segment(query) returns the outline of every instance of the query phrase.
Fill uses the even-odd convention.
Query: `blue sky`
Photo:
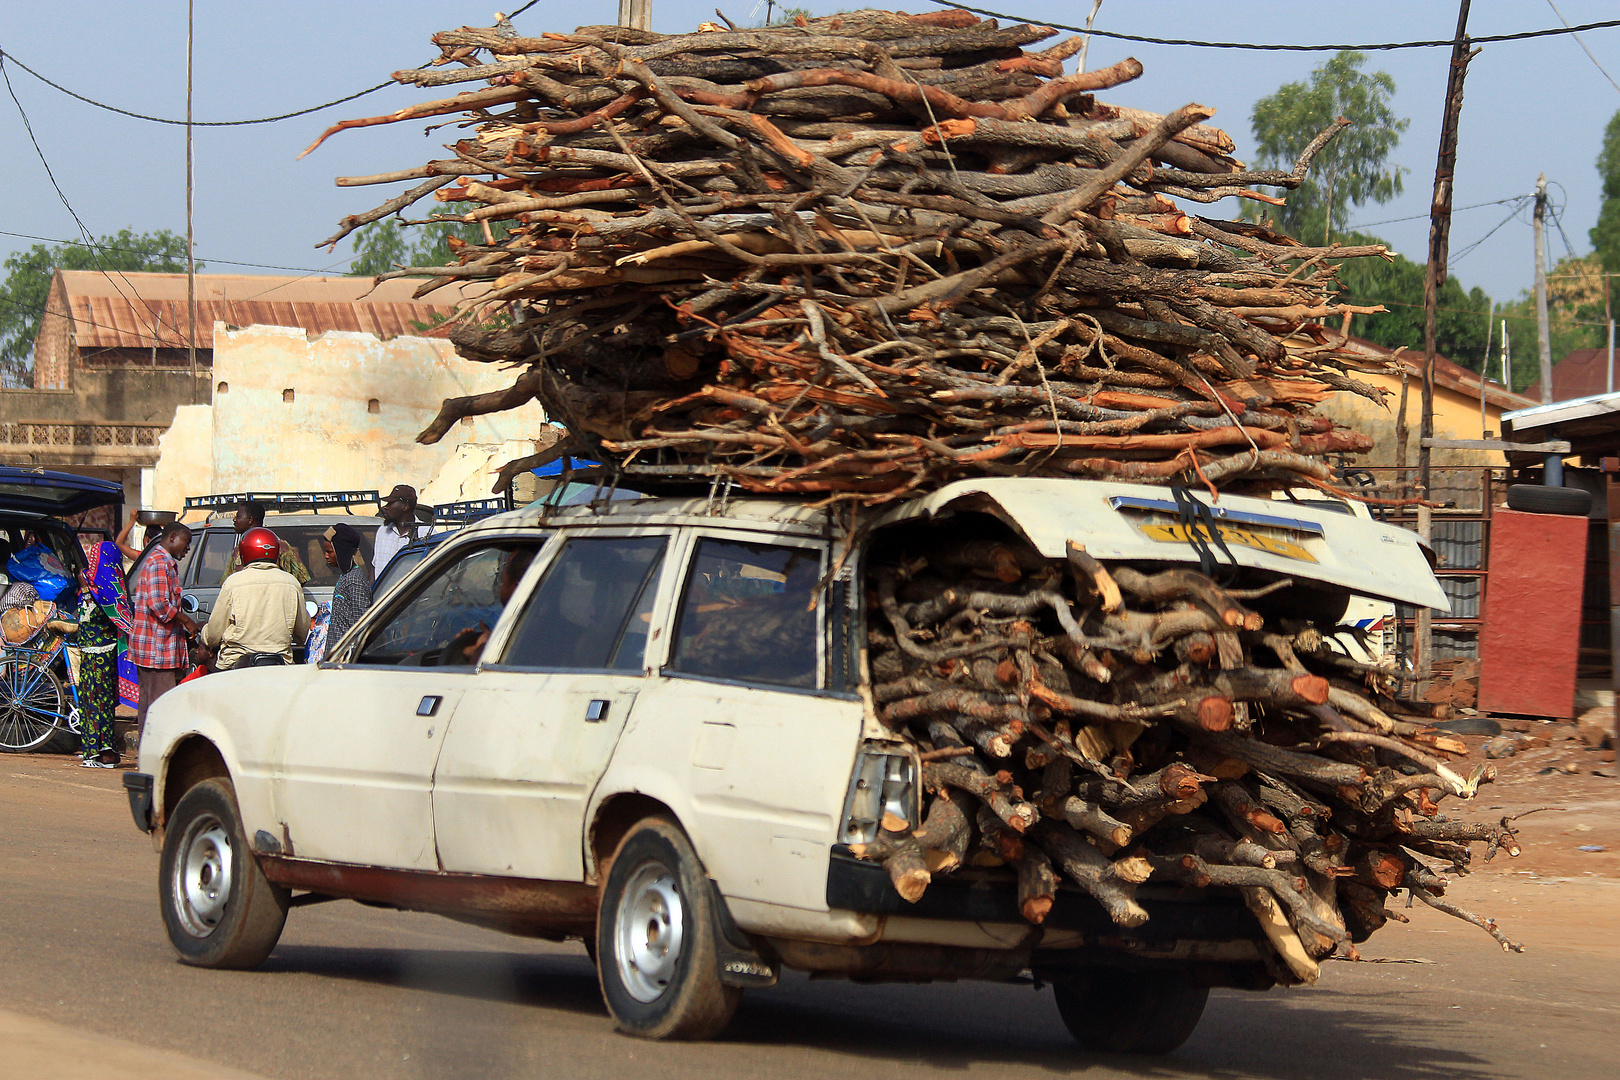
[[[323,113],[256,127],[197,130],[197,254],[216,271],[278,273],[225,260],[341,272],[350,253],[345,243],[334,254],[314,248],[344,214],[367,209],[394,189],[337,189],[333,177],[401,169],[439,155],[450,131],[424,136],[424,122],[345,132],[300,162],[296,154],[334,120],[379,114],[425,99],[425,92],[396,86]],[[463,25],[489,26],[498,0],[323,0],[197,0],[196,119],[240,119],[281,113],[353,93],[432,57],[431,32]],[[1462,207],[1529,193],[1539,171],[1547,173],[1568,241],[1585,254],[1601,196],[1594,162],[1605,125],[1620,108],[1620,93],[1568,36],[1487,46],[1471,65],[1461,123],[1455,204]],[[183,116],[186,3],[181,0],[82,0],[68,7],[11,3],[0,8],[0,49],[79,93],[138,112]],[[11,83],[69,200],[92,233],[184,227],[183,130],[105,113],[64,96],[8,64]],[[1104,0],[1096,28],[1151,36],[1295,43],[1377,42],[1450,37],[1456,4],[1431,0],[1278,3],[1273,0]],[[1248,119],[1253,102],[1288,81],[1304,79],[1326,54],[1262,53],[1147,45],[1095,39],[1091,47],[1092,68],[1134,54],[1146,67],[1144,78],[1103,95],[1108,101],[1163,112],[1195,100],[1218,109],[1215,122],[1235,136],[1241,158],[1252,150]],[[1386,69],[1398,82],[1395,110],[1412,121],[1393,159],[1410,169],[1404,197],[1360,210],[1357,223],[1417,217],[1373,228],[1409,257],[1422,262],[1448,50],[1420,49],[1371,54],[1367,70]],[[0,96],[0,145],[6,146],[10,192],[0,219],[4,231],[57,238],[77,238],[77,226],[53,193],[9,97]],[[1529,286],[1532,274],[1531,232],[1525,212],[1452,267],[1457,279],[1507,301]],[[1560,25],[1546,0],[1475,0],[1469,24],[1472,34],[1515,32]],[[530,34],[615,20],[615,0],[542,1],[516,20]],[[1040,21],[1084,22],[1087,0],[983,0],[983,6]],[[713,18],[714,0],[653,0],[653,28],[673,32]],[[1506,205],[1457,211],[1452,251],[1476,242],[1507,216]],[[1556,0],[1565,18],[1576,24],[1620,16],[1612,0]],[[1619,27],[1583,35],[1598,62],[1620,80]],[[721,1],[738,23],[761,21],[764,3]],[[811,0],[800,5],[820,14],[850,6]],[[31,241],[0,235],[0,252],[26,247]],[[1564,239],[1553,231],[1553,258],[1564,254]],[[907,10],[933,10],[928,0],[910,0]]]

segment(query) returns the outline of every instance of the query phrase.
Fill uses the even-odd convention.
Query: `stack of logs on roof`
[[[1147,573],[1122,565],[1103,566],[1072,543],[1065,568],[1011,543],[976,539],[916,545],[875,567],[869,604],[869,663],[878,716],[922,749],[925,815],[919,828],[888,817],[871,843],[853,845],[856,856],[881,861],[899,894],[915,903],[936,877],[976,866],[1014,866],[1023,916],[1038,925],[1052,909],[1061,877],[1093,896],[1118,926],[1135,928],[1149,918],[1134,894],[1141,883],[1239,891],[1274,945],[1273,975],[1284,983],[1315,981],[1318,960],[1339,948],[1346,954],[1389,919],[1406,920],[1383,904],[1397,889],[1486,930],[1506,949],[1519,949],[1490,921],[1451,904],[1440,872],[1466,872],[1475,840],[1518,855],[1511,823],[1459,821],[1440,813],[1447,796],[1470,798],[1495,770],[1446,763],[1466,748],[1389,695],[1390,671],[1353,661],[1345,643],[1357,630],[1299,620],[1299,602],[1282,597],[1288,579],[1237,592],[1190,568]]]
[[[403,268],[391,276],[429,276],[419,295],[453,282],[489,284],[451,334],[465,357],[524,368],[508,391],[452,400],[420,439],[434,442],[460,417],[512,408],[537,397],[570,434],[566,445],[655,475],[726,475],[746,489],[878,502],[966,475],[1000,473],[1205,483],[1333,484],[1324,455],[1368,450],[1369,438],[1337,427],[1312,406],[1340,390],[1382,402],[1344,347],[1351,313],[1371,310],[1336,303],[1335,259],[1388,255],[1382,247],[1308,247],[1254,223],[1195,216],[1182,207],[1232,196],[1280,204],[1255,188],[1293,189],[1342,122],[1319,134],[1290,171],[1247,171],[1200,104],[1163,116],[1101,102],[1093,95],[1139,77],[1143,66],[1129,58],[1092,72],[1064,74],[1079,38],[1027,52],[1054,30],[999,24],[953,10],[923,15],[862,11],[752,31],[716,25],[675,37],[608,26],[525,38],[508,25],[435,34],[440,59],[394,78],[428,88],[481,82],[483,87],[330,130],[447,116],[468,131],[445,157],[389,174],[339,179],[345,185],[418,182],[369,212],[348,217],[328,243],[432,196],[455,205],[428,219],[483,224],[483,242],[454,242],[455,265]]]

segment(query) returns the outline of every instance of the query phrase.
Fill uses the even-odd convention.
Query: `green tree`
[[[30,384],[33,346],[46,305],[54,270],[185,272],[186,268],[186,239],[166,230],[138,234],[127,228],[85,244],[67,243],[41,243],[7,257],[3,263],[6,276],[0,287],[0,383],[9,387]]]
[[[1602,148],[1596,163],[1602,183],[1602,202],[1596,225],[1588,233],[1595,255],[1604,270],[1612,273],[1620,271],[1620,111],[1611,118],[1606,128]],[[1608,286],[1612,289],[1612,279],[1608,279]]]
[[[1340,115],[1352,121],[1316,157],[1306,181],[1287,197],[1287,203],[1273,215],[1278,227],[1309,243],[1326,242],[1347,228],[1350,210],[1368,202],[1385,203],[1402,192],[1401,166],[1386,163],[1410,121],[1396,116],[1388,105],[1397,85],[1388,72],[1363,73],[1364,53],[1342,50],[1313,71],[1308,82],[1285,83],[1275,93],[1256,102],[1250,120],[1257,147],[1257,167],[1291,169],[1300,152]]]
[[[1423,348],[1423,302],[1425,266],[1397,255],[1393,262],[1372,258],[1350,259],[1339,265],[1340,302],[1360,306],[1384,305],[1386,313],[1353,316],[1352,333],[1381,346],[1419,351]],[[1439,292],[1436,319],[1436,350],[1444,357],[1478,372],[1485,357],[1490,298],[1478,287],[1466,291],[1456,278],[1449,276]],[[1386,243],[1379,238],[1351,232],[1337,238],[1347,245]]]
[[[456,261],[451,242],[483,245],[486,241],[483,225],[453,221],[434,221],[412,223],[394,218],[385,218],[365,225],[355,232],[353,242],[355,257],[347,274],[353,276],[374,276],[404,267],[448,265]],[[453,202],[444,205],[438,213],[443,216],[462,215],[485,204],[469,202]],[[491,223],[490,235],[497,243],[511,231],[505,222]]]

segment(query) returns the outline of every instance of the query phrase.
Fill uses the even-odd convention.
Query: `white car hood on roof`
[[[1199,563],[1199,552],[1189,543],[1153,539],[1139,525],[1149,522],[1173,522],[1177,515],[1172,488],[1110,481],[1021,478],[991,478],[957,482],[888,512],[878,525],[963,511],[988,511],[1016,529],[1046,558],[1064,559],[1066,542],[1073,539],[1100,560]],[[1191,492],[1191,497],[1208,507],[1219,524],[1289,542],[1275,547],[1303,549],[1308,557],[1291,557],[1258,547],[1229,543],[1228,550],[1239,565],[1344,587],[1354,594],[1451,611],[1418,536],[1409,530],[1343,513],[1286,502],[1224,494],[1214,503],[1206,492]]]

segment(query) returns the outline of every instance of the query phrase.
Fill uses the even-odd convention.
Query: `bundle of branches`
[[[1464,776],[1445,762],[1465,747],[1389,696],[1389,671],[1356,662],[1339,641],[1353,629],[1302,621],[1287,578],[1247,592],[1225,588],[1196,570],[1103,566],[1075,544],[1061,567],[1012,542],[972,539],[915,543],[875,568],[869,604],[869,665],[879,717],[922,749],[925,815],[920,828],[892,818],[856,856],[881,861],[899,893],[915,903],[934,877],[968,866],[1009,864],[1016,872],[1022,914],[1038,925],[1052,908],[1060,875],[1095,897],[1116,924],[1134,928],[1149,917],[1133,893],[1141,882],[1235,889],[1259,919],[1290,982],[1314,980],[1317,960],[1341,946],[1348,951],[1397,914],[1383,905],[1395,889],[1486,929],[1506,948],[1518,949],[1492,923],[1445,900],[1442,872],[1466,872],[1473,840],[1519,854],[1509,822],[1473,823],[1443,817],[1438,804],[1448,796],[1469,797],[1495,772],[1483,766]]]
[[[434,442],[459,418],[540,400],[572,436],[568,446],[655,474],[729,475],[748,490],[829,493],[869,502],[983,472],[1175,480],[1330,483],[1324,454],[1366,451],[1371,441],[1312,411],[1327,394],[1344,391],[1383,401],[1344,346],[1350,314],[1373,310],[1335,303],[1335,258],[1389,255],[1382,247],[1307,247],[1254,223],[1190,216],[1172,199],[1211,202],[1230,195],[1280,204],[1254,187],[1295,188],[1342,120],[1312,141],[1291,171],[1246,171],[1199,104],[1163,116],[1099,102],[1093,95],[1142,74],[1134,58],[1092,72],[1064,74],[1079,38],[1026,52],[1055,31],[1029,24],[1007,27],[955,10],[916,16],[868,10],[753,31],[717,27],[674,37],[608,26],[523,38],[508,26],[437,33],[440,59],[394,78],[428,88],[477,81],[488,86],[383,116],[342,122],[329,131],[458,113],[473,133],[450,146],[454,156],[340,185],[421,182],[369,212],[349,217],[326,244],[427,197],[479,207],[436,219],[485,224],[484,243],[455,242],[456,266],[403,268],[390,276],[429,276],[419,295],[454,281],[490,283],[451,335],[465,357],[526,368],[508,391],[452,400],[420,439]]]

